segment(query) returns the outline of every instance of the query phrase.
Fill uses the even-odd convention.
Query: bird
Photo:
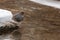
[[[19,22],[23,21],[24,18],[24,12],[20,12],[15,14],[14,16],[13,13],[10,11],[5,9],[0,9],[0,40],[16,40],[18,36],[20,37],[21,36],[19,32],[16,31],[19,29],[19,26],[17,25]],[[15,34],[17,34],[17,36],[15,37]],[[14,19],[13,18],[14,18]],[[18,33],[18,34],[17,34]]]
[[[24,12],[19,12],[21,13],[16,13],[13,17],[14,21],[19,22],[23,21],[24,17]]]
[[[15,30],[19,29],[18,23],[22,21],[23,21],[24,17],[24,12],[20,12],[13,15],[14,14],[10,11],[5,9],[0,9],[0,35],[1,35],[13,32]]]

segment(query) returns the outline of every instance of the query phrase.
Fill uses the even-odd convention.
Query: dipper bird
[[[13,16],[13,18],[16,22],[20,22],[23,21],[24,17],[24,12],[19,12],[21,13],[17,13],[17,14]]]
[[[0,40],[16,40],[16,39],[19,40],[19,39],[17,39],[18,35],[19,35],[19,37],[21,36],[19,34],[21,34],[15,30],[19,29],[19,25],[18,24],[20,22],[23,21],[23,18],[24,18],[24,12],[17,13],[14,16],[11,11],[5,10],[5,9],[0,9]],[[12,34],[14,32],[14,34],[17,34],[17,36],[15,36]],[[13,18],[15,18],[13,19]],[[15,19],[15,20],[14,20]],[[18,34],[17,33],[18,33]]]
[[[19,28],[18,23],[22,21],[24,17],[24,12],[17,13],[14,15],[13,16],[12,12],[4,9],[0,9],[0,35],[3,34],[9,33],[13,32],[13,31],[18,29]]]

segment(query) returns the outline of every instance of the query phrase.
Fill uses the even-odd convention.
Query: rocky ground
[[[21,34],[21,37],[19,35],[18,38],[21,38],[21,40],[60,40],[60,10],[58,9],[46,6],[32,2],[28,0],[2,0],[0,1],[0,8],[5,9],[12,11],[13,14],[17,13],[17,12],[20,12],[22,11],[25,12],[25,17],[24,20],[20,26],[20,29],[17,31],[22,32],[20,33]],[[18,33],[17,34],[13,33],[14,34],[17,35]],[[20,39],[19,40],[20,40]]]

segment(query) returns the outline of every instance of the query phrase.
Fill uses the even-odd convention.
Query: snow
[[[60,1],[52,0],[29,0],[31,1],[44,5],[50,6],[56,8],[60,9]]]
[[[13,15],[11,11],[6,10],[2,9],[0,9],[0,26],[6,25],[3,23],[6,23],[8,21],[12,21],[12,19]]]
[[[12,18],[13,16],[11,11],[5,10],[4,9],[0,9],[0,22],[4,22],[12,20]]]

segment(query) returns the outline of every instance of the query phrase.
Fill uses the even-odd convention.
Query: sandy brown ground
[[[32,2],[31,2],[27,0],[2,0],[4,1],[1,0],[0,4],[0,8],[7,9],[13,12],[14,13],[20,12],[23,11],[25,12],[25,16],[24,20],[20,26],[21,28],[19,30],[21,33],[21,37],[17,37],[20,38],[22,39],[20,40],[60,40],[60,10],[58,9],[46,6],[43,6],[43,5]]]

